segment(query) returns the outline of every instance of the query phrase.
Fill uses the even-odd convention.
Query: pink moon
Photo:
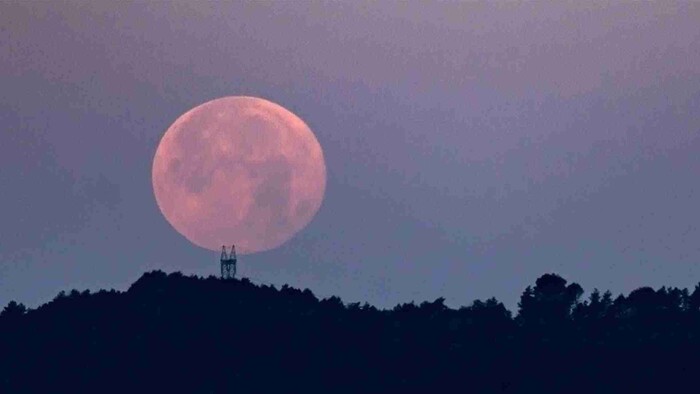
[[[152,168],[152,184],[157,204],[167,221],[182,235],[197,246],[212,250],[220,250],[222,245],[235,244],[238,252],[248,254],[273,249],[288,241],[312,220],[322,203],[326,185],[326,168],[322,148],[310,128],[296,115],[279,105],[260,98],[239,96],[216,99],[197,106],[180,116],[165,132],[156,151]]]

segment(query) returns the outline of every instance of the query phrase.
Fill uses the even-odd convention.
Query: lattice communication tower
[[[236,274],[236,266],[237,260],[235,248],[235,245],[232,245],[230,253],[227,253],[225,244],[222,248],[222,251],[220,260],[221,266],[221,278],[225,280],[230,279],[234,279]]]

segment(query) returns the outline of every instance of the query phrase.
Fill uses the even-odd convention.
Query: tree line
[[[522,292],[515,315],[494,298],[455,309],[445,306],[443,297],[430,302],[401,304],[384,311],[367,304],[344,303],[337,296],[319,300],[311,291],[288,287],[258,286],[245,279],[227,281],[157,271],[146,273],[125,292],[112,291],[61,293],[51,301],[31,310],[13,300],[0,312],[0,393],[54,392],[58,393],[107,392],[246,393],[284,392],[293,393],[407,393],[445,390],[469,393],[582,393],[671,392],[696,388],[695,372],[700,356],[700,284],[693,290],[643,287],[621,296],[595,290],[584,300],[582,287],[554,274],[545,274]]]

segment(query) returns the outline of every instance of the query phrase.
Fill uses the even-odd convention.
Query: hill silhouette
[[[670,392],[697,388],[695,372],[700,354],[700,284],[692,291],[673,288],[642,288],[614,298],[610,292],[593,291],[588,299],[582,299],[583,288],[554,274],[545,274],[523,292],[515,315],[495,299],[474,302],[471,306],[449,309],[441,298],[431,302],[401,304],[390,310],[379,310],[367,304],[344,304],[337,296],[319,300],[310,290],[256,285],[245,279],[224,281],[214,277],[202,278],[153,271],[145,274],[125,292],[110,291],[61,293],[53,300],[32,310],[12,301],[0,313],[0,393],[147,393],[398,393],[429,392],[508,393],[595,393]]]

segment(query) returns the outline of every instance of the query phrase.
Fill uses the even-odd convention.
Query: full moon
[[[238,252],[246,254],[273,249],[285,243],[310,222],[320,207],[326,188],[326,169],[322,148],[310,128],[296,115],[279,105],[260,98],[239,96],[216,99],[197,106],[180,116],[165,132],[156,151],[152,168],[152,183],[157,205],[169,223],[182,235],[197,246],[218,251],[222,245],[235,244]]]

